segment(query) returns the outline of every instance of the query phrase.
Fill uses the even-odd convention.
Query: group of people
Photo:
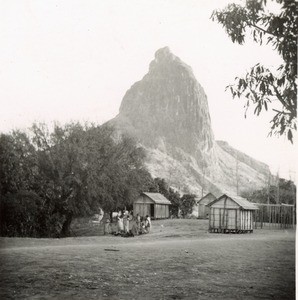
[[[124,237],[132,237],[138,235],[149,233],[151,228],[151,220],[150,218],[147,214],[146,217],[142,217],[138,214],[134,217],[132,212],[124,211],[119,211],[116,217],[117,224],[117,228],[113,230],[111,228],[110,220],[108,219],[106,220],[105,227],[105,234],[109,234],[111,233],[115,235],[120,235]]]
[[[137,233],[134,235],[144,234],[149,233],[151,228],[151,220],[149,216],[147,214],[145,218],[138,215],[137,213],[136,218],[135,229],[133,225],[132,230]]]
[[[118,233],[121,234],[125,234],[129,233],[130,223],[133,219],[133,215],[126,210],[127,211],[121,212],[120,210],[117,216],[117,225]]]

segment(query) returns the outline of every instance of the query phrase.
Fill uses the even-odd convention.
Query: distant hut
[[[193,210],[192,215],[193,215],[200,219],[208,219],[210,214],[210,207],[206,206],[213,201],[218,198],[214,195],[215,194],[209,193],[207,194],[198,200],[197,200],[195,205],[193,208]]]
[[[143,193],[134,201],[133,206],[133,213],[135,217],[138,213],[141,216],[145,217],[147,215],[151,217],[151,218],[158,219],[169,218],[169,207],[172,203],[160,193]]]
[[[253,212],[259,208],[256,205],[241,197],[237,196],[229,196],[225,194],[206,205],[210,207],[209,226],[209,232],[221,232],[225,233],[234,232],[238,233],[253,232]]]

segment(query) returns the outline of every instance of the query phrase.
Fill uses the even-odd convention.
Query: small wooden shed
[[[209,232],[219,232],[228,233],[232,232],[239,233],[253,232],[253,212],[259,208],[256,205],[241,197],[237,196],[229,196],[225,194],[206,205],[210,207],[209,228]]]
[[[138,213],[141,216],[145,217],[147,215],[154,219],[158,219],[169,218],[169,207],[172,203],[161,194],[159,193],[150,193],[144,192],[134,201],[133,206],[133,213],[135,217]]]
[[[193,211],[197,210],[196,215],[199,219],[208,219],[210,214],[210,207],[206,205],[210,203],[213,201],[218,198],[214,195],[215,194],[209,193],[207,194],[198,200],[197,199],[195,207]]]

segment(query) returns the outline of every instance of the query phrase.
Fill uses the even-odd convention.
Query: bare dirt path
[[[132,238],[110,237],[87,237],[60,239],[1,239],[0,253],[1,257],[0,272],[1,276],[0,299],[294,299],[295,276],[295,231],[256,231],[252,234],[242,235],[232,235],[210,234],[206,231],[206,223],[195,220],[179,220],[177,229],[177,222],[167,222],[154,222],[153,232],[148,235]],[[105,249],[114,250],[120,251],[106,251]]]

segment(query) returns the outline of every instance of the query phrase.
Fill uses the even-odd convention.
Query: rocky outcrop
[[[126,93],[121,104],[119,118],[129,120],[130,124],[135,130],[135,135],[141,140],[144,145],[151,147],[170,145],[181,149],[187,153],[193,155],[199,162],[211,159],[214,142],[214,138],[211,126],[207,97],[203,89],[196,80],[190,67],[184,63],[177,57],[173,55],[167,47],[157,50],[155,55],[155,59],[151,62],[148,74],[147,73],[141,81],[135,83]]]
[[[232,147],[225,141],[216,141],[217,145],[219,145],[222,149],[228,153],[240,162],[249,166],[258,172],[266,176],[268,176],[269,169],[267,165],[266,164],[259,161]]]
[[[147,167],[153,176],[165,178],[170,184],[183,192],[194,192],[200,195],[204,192],[212,192],[216,194],[223,192],[236,192],[236,181],[241,191],[251,187],[262,187],[265,183],[269,168],[265,165],[234,149],[225,142],[215,141],[211,125],[207,97],[202,87],[196,80],[190,67],[170,52],[169,48],[165,47],[156,51],[154,60],[150,63],[149,72],[139,81],[134,84],[126,93],[122,101],[119,114],[107,123],[117,128],[119,132],[129,134],[138,140],[147,151]]]

